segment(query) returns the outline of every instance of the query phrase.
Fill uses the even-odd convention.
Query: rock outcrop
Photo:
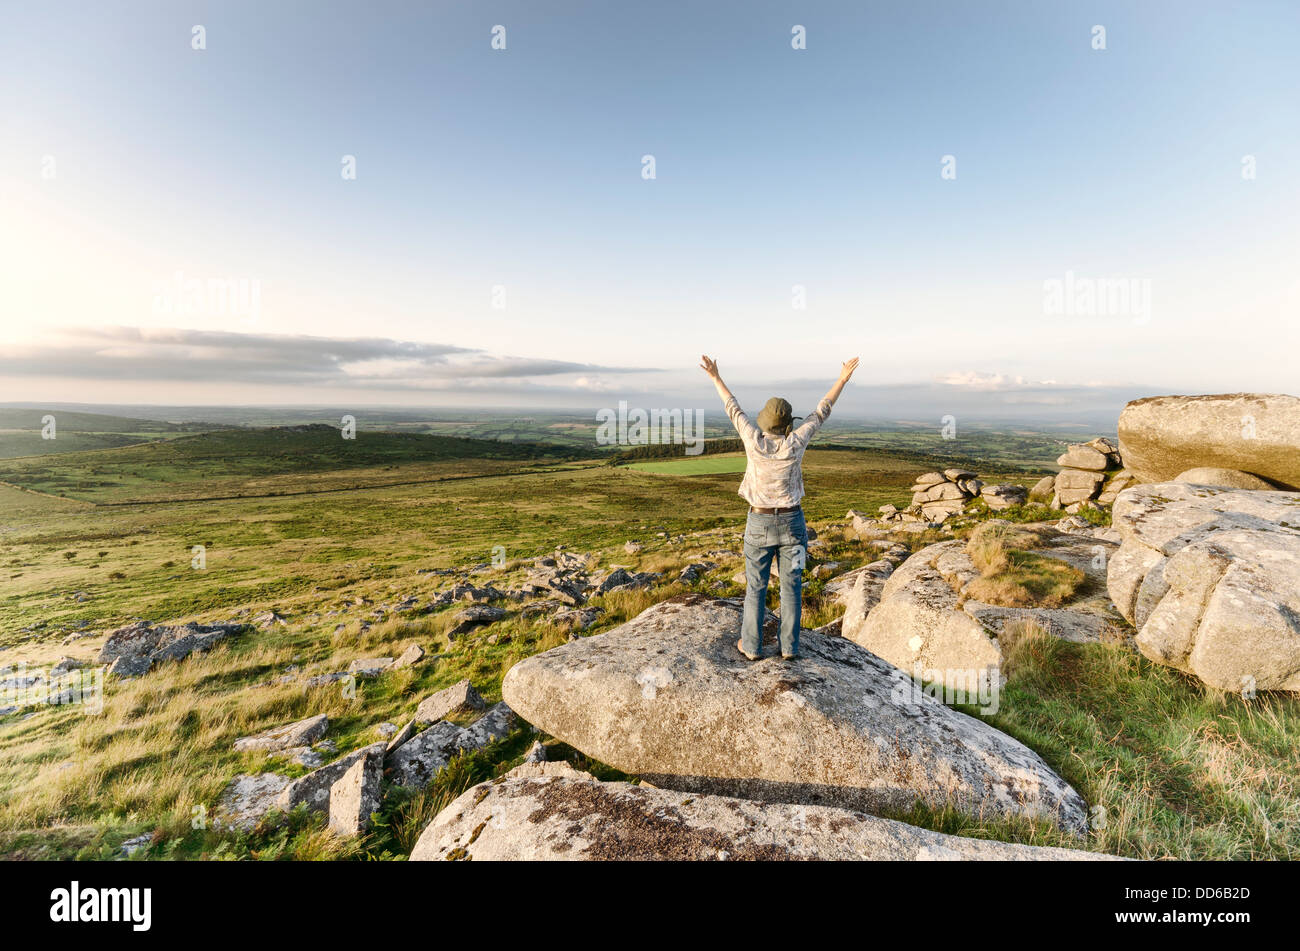
[[[1093,501],[1099,505],[1111,504],[1120,491],[1133,482],[1132,474],[1122,468],[1123,460],[1118,444],[1107,437],[1099,437],[1087,443],[1071,444],[1056,461],[1061,470],[1055,477],[1045,477],[1032,488],[1030,497],[1040,499],[1050,499],[1050,506],[1073,514]]]
[[[1201,396],[1162,396],[1128,402],[1119,419],[1119,441],[1127,468],[1142,483],[1167,482],[1189,469],[1209,467],[1237,470],[1261,477],[1281,489],[1300,492],[1300,398],[1288,395],[1239,393]]]
[[[756,801],[712,795],[691,794],[618,782],[600,782],[563,764],[547,763],[537,769],[474,786],[443,810],[423,832],[410,857],[411,861],[462,860],[633,860],[709,861],[718,860],[1004,860],[1033,861],[1106,859],[1110,856],[1067,849],[1036,847],[951,836],[856,811],[830,807]]]
[[[471,725],[462,727],[448,721],[439,721],[421,732],[416,733],[398,746],[388,751],[385,761],[385,772],[394,784],[405,787],[424,787],[455,756],[462,751],[480,749],[495,739],[505,736],[514,725],[514,715],[506,703],[498,703]]]
[[[918,679],[942,683],[952,690],[971,691],[986,684],[1001,683],[1002,650],[998,638],[1008,623],[1034,621],[1050,634],[1072,641],[1114,640],[1123,638],[1122,622],[1102,593],[1106,580],[1106,560],[1117,546],[1098,538],[1052,533],[1033,551],[1069,563],[1086,574],[1097,590],[1059,608],[1001,606],[983,603],[964,590],[980,574],[965,551],[966,543],[958,540],[938,543],[916,553],[893,572],[882,588],[879,603],[865,615],[847,608],[840,634]]]
[[[1300,493],[1231,489],[1172,482],[1134,487],[1121,494],[1114,507],[1114,524],[1124,541],[1108,567],[1108,591],[1119,611],[1138,629],[1136,644],[1148,658],[1195,675],[1211,687],[1227,690],[1300,690]]]
[[[448,639],[452,640],[480,627],[505,619],[506,613],[504,609],[489,605],[480,605],[476,604],[461,611],[454,618],[458,623],[447,632]]]
[[[1028,499],[1029,490],[1023,486],[1011,483],[983,484],[979,495],[985,502],[989,509],[993,511],[1001,511],[1011,507],[1024,504]]]
[[[193,653],[206,651],[219,642],[246,629],[243,623],[203,624],[193,622],[172,626],[168,625],[156,626],[150,621],[140,621],[111,631],[98,657],[98,663],[110,665],[110,674],[126,677],[144,675],[155,665],[168,660],[181,660]]]
[[[976,815],[1041,817],[1078,832],[1086,828],[1084,801],[1032,751],[1016,741],[914,689],[911,680],[874,655],[841,638],[803,633],[799,660],[746,662],[736,649],[741,603],[685,594],[657,604],[625,624],[603,634],[574,641],[520,662],[506,674],[502,690],[508,704],[530,723],[599,760],[663,788],[875,811],[908,807],[919,801],[936,806],[951,805]]]
[[[930,522],[941,522],[963,510],[965,504],[979,495],[983,484],[973,471],[957,468],[950,468],[941,472],[929,472],[918,477],[910,490],[913,494],[911,507],[903,512]]]

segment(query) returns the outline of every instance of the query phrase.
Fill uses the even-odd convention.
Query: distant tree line
[[[686,444],[660,443],[620,448],[612,452],[606,464],[613,466],[646,459],[677,458],[685,458],[689,456]],[[702,454],[712,454],[743,451],[744,447],[741,440],[735,437],[722,439],[704,439]]]

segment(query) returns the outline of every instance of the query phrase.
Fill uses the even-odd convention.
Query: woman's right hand
[[[713,379],[718,379],[719,375],[717,363],[707,356],[702,356],[702,361],[701,368]]]
[[[855,357],[850,360],[843,363],[841,372],[840,379],[847,382],[849,380],[859,364],[859,358]]]

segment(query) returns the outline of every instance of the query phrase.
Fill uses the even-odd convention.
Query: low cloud
[[[651,368],[604,366],[559,360],[495,355],[473,348],[381,338],[349,338],[130,327],[72,328],[60,332],[57,339],[32,345],[0,346],[0,374],[101,381],[166,382],[211,382],[260,384],[323,385],[382,390],[437,389],[488,382],[517,383],[535,378],[580,374],[579,390],[597,374],[643,373]]]
[[[1049,386],[1058,386],[1057,380],[1031,380],[1021,375],[1010,375],[998,372],[965,371],[963,372],[950,372],[936,381],[947,386],[966,387],[990,390],[1008,389],[1022,387]]]

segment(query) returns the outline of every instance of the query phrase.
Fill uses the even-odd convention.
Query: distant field
[[[48,494],[103,503],[204,499],[296,493],[491,474],[528,468],[530,460],[545,464],[566,459],[571,454],[562,448],[533,445],[518,446],[481,440],[359,430],[355,439],[343,439],[340,430],[326,425],[248,430],[233,429],[183,436],[106,451],[0,460],[0,481]]]
[[[0,407],[0,460],[27,456],[69,453],[134,445],[181,434],[226,428],[219,424],[174,423],[165,421],[65,410],[52,410]]]
[[[1024,428],[1001,430],[958,426],[954,439],[944,439],[937,424],[933,426],[900,426],[893,428],[828,427],[818,437],[822,444],[897,452],[925,453],[950,459],[950,464],[992,464],[1056,470],[1055,461],[1070,443],[1087,441],[1099,435],[1115,435],[1071,427],[1054,427],[1048,430]]]
[[[642,462],[628,464],[625,468],[651,473],[686,476],[713,473],[722,473],[743,472],[746,467],[746,457],[741,454],[721,454],[708,456],[689,457],[681,459]]]
[[[62,431],[53,439],[43,439],[39,432],[17,431],[0,431],[0,460],[20,457],[59,453],[65,453],[114,448],[167,438],[163,433],[113,433],[109,432],[85,433]]]

